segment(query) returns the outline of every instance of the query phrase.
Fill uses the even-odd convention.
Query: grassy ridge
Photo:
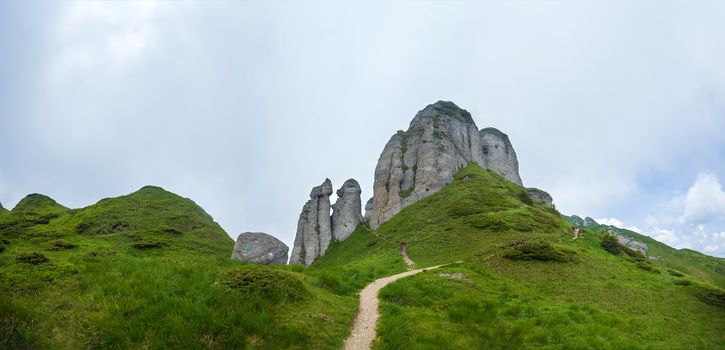
[[[529,205],[520,188],[491,172],[471,165],[457,174],[454,181],[441,191],[406,208],[379,228],[375,234],[360,228],[345,241],[335,244],[315,265],[321,268],[330,266],[349,271],[382,268],[390,272],[404,270],[399,255],[400,244],[406,243],[412,260],[420,267],[460,260],[464,263],[424,273],[395,282],[381,291],[382,318],[375,347],[381,349],[500,349],[523,348],[565,349],[670,349],[688,348],[719,349],[725,346],[725,306],[721,304],[722,290],[702,282],[698,272],[677,276],[667,273],[666,259],[650,262],[663,273],[656,273],[638,267],[636,260],[624,254],[614,255],[603,249],[598,230],[586,230],[583,238],[572,240],[572,225],[556,212],[539,205]],[[703,271],[704,266],[685,261],[692,271]]]
[[[47,197],[36,197],[9,213],[0,214],[0,238],[7,240],[0,257],[0,348],[59,348],[63,349],[144,348],[162,349],[189,348],[314,348],[329,349],[338,348],[347,334],[356,306],[355,295],[336,294],[319,281],[318,276],[305,274],[300,267],[280,267],[258,266],[249,271],[249,266],[229,259],[233,242],[205,212],[191,201],[156,187],[146,187],[131,195],[103,200],[87,208],[72,210],[51,203]],[[268,292],[291,286],[298,297]],[[38,253],[48,259],[22,259],[30,253]],[[245,278],[235,278],[245,272]]]

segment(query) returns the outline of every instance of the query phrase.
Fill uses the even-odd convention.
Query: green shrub
[[[56,251],[63,250],[72,249],[77,247],[77,245],[67,241],[60,239],[50,242],[50,246],[48,250]]]
[[[624,246],[618,242],[616,236],[609,234],[605,234],[602,238],[601,246],[606,250],[611,253],[615,255],[619,255],[623,250]]]
[[[134,248],[139,249],[145,249],[160,248],[167,245],[165,242],[157,241],[142,241],[132,245]]]
[[[693,292],[697,298],[708,304],[719,307],[725,308],[725,292],[724,290],[714,286],[698,283],[689,288],[694,288]]]
[[[551,261],[555,261],[566,262],[571,261],[570,252],[561,251],[552,246],[550,243],[544,241],[526,242],[519,242],[514,243],[504,254],[504,257],[513,260],[528,260]]]
[[[676,285],[681,286],[689,286],[693,284],[693,282],[689,280],[685,279],[680,279],[682,280],[677,280],[673,283]]]
[[[5,249],[6,248],[5,245],[1,244],[0,245],[0,253],[2,253]]]
[[[46,256],[40,253],[34,252],[36,253],[20,253],[15,257],[16,262],[34,265],[37,265],[48,262],[50,260]]]
[[[274,302],[295,301],[299,301],[307,299],[309,293],[300,280],[291,273],[271,266],[253,264],[249,264],[233,270],[222,273],[217,278],[218,283],[230,289],[252,296],[259,296],[263,298]]]
[[[660,273],[660,270],[654,267],[649,261],[645,260],[641,260],[636,263],[637,267],[644,270],[655,273]]]
[[[530,195],[526,190],[523,190],[517,193],[517,198],[523,203],[530,206],[534,204],[532,199]]]
[[[673,276],[678,277],[683,277],[684,275],[684,274],[676,270],[672,269],[668,269],[668,273]]]

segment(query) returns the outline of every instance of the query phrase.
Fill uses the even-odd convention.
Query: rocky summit
[[[290,264],[303,264],[308,265],[312,263],[316,257],[324,254],[332,238],[331,220],[330,213],[331,206],[329,197],[332,193],[332,185],[330,180],[326,179],[322,184],[313,188],[310,194],[310,198],[303,207],[298,222],[297,230],[293,248],[290,260]]]
[[[515,151],[507,135],[494,128],[479,130],[468,111],[460,108],[452,102],[439,101],[418,112],[411,122],[407,131],[400,131],[391,137],[380,156],[375,170],[373,206],[370,218],[370,226],[376,228],[407,206],[440,190],[452,181],[454,174],[471,162],[476,163],[483,168],[492,170],[514,183],[522,185],[518,170],[518,163]]]
[[[268,264],[287,264],[289,247],[276,238],[268,234],[260,232],[244,232],[239,235],[234,246],[231,257],[233,259],[248,262]]]

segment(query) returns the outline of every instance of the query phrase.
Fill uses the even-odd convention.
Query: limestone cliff
[[[400,131],[391,137],[383,150],[375,170],[373,203],[370,218],[370,226],[374,228],[386,221],[405,207],[438,191],[451,182],[455,173],[470,162],[474,162],[485,168],[493,170],[515,183],[522,185],[518,170],[518,163],[515,152],[507,136],[496,129],[488,128],[479,131],[469,112],[448,101],[439,101],[419,111],[413,119],[407,131]]]

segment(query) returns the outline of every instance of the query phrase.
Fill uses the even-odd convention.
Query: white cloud
[[[637,232],[642,232],[642,231],[639,227],[630,225],[626,225],[625,223],[618,219],[613,217],[609,218],[595,218],[595,221],[600,224],[606,225],[610,225],[629,230]]]
[[[685,201],[685,205],[683,217],[683,222],[695,224],[706,223],[716,220],[725,218],[725,192],[723,192],[722,187],[717,177],[712,172],[703,172],[698,175],[694,184],[689,189]]]

